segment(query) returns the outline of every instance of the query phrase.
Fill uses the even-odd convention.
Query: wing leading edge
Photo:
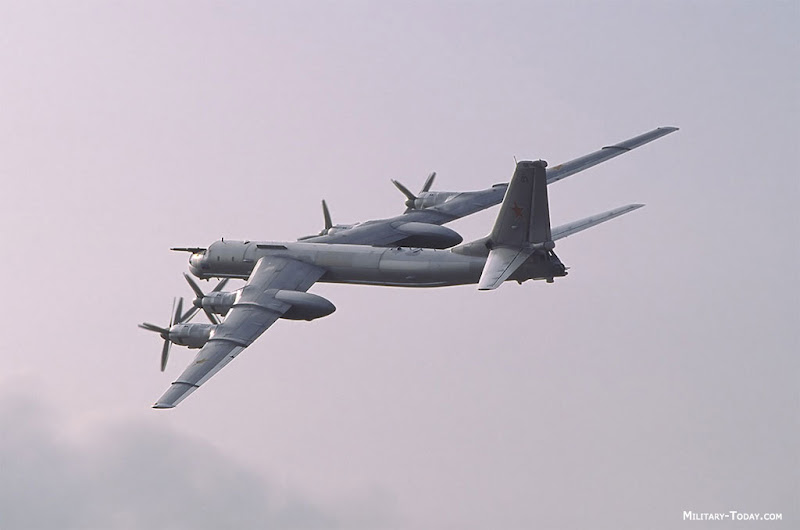
[[[210,339],[200,350],[193,361],[155,404],[154,408],[173,408],[231,361],[254,341],[292,306],[276,298],[275,294],[280,290],[306,291],[326,272],[322,268],[286,258],[261,258],[257,262],[251,275],[223,323],[218,326]]]

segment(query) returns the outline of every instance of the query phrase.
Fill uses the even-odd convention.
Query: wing
[[[409,232],[403,230],[403,225],[414,223],[433,225],[441,225],[486,209],[498,204],[503,200],[507,184],[500,184],[488,189],[479,191],[460,193],[442,204],[420,210],[413,210],[393,218],[369,221],[357,225],[352,228],[326,235],[303,238],[303,242],[369,245],[376,246],[392,246],[400,244],[409,237]]]
[[[292,306],[274,297],[277,290],[307,291],[326,271],[322,268],[285,258],[260,258],[256,264],[253,271],[224,322],[217,327],[213,335],[198,353],[193,361],[155,404],[153,408],[173,408],[226,365],[255,340]]]
[[[597,151],[547,169],[547,183],[550,184],[613,158],[652,141],[678,130],[676,127],[660,127],[651,131],[613,145],[604,147]]]
[[[486,190],[460,193],[442,204],[420,210],[412,210],[398,216],[388,219],[369,221],[357,225],[352,228],[325,235],[302,238],[305,242],[351,244],[381,246],[403,245],[409,234],[401,229],[404,224],[413,223],[441,225],[486,209],[502,202],[508,184],[498,184]],[[676,127],[662,127],[613,145],[604,147],[597,151],[547,169],[547,185],[599,164],[678,130]]]

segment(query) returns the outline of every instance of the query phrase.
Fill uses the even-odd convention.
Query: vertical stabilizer
[[[478,289],[483,290],[495,289],[507,279],[537,250],[548,251],[553,248],[551,233],[547,187],[546,162],[542,160],[519,162],[509,185],[494,226],[487,242],[490,251],[479,282]]]
[[[540,160],[535,162],[523,161],[518,163],[506,193],[490,237],[492,247],[504,246],[518,248],[525,246],[530,243],[543,243],[550,240],[550,226],[546,176],[546,161]]]

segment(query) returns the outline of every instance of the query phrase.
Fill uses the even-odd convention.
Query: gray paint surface
[[[795,2],[520,3],[266,4],[0,3],[0,110],[0,216],[3,228],[3,371],[0,380],[0,527],[191,528],[248,527],[531,528],[708,528],[713,524],[682,522],[682,511],[782,511],[784,523],[719,523],[714,528],[793,528],[797,523],[798,446],[798,180],[793,154],[800,142],[798,7]],[[614,223],[565,239],[558,251],[573,266],[564,282],[504,286],[488,294],[459,286],[435,291],[320,285],[313,290],[336,303],[337,313],[309,324],[285,322],[207,385],[168,416],[148,407],[192,355],[175,349],[166,375],[158,371],[159,339],[136,328],[140,321],[166,322],[174,295],[192,295],[180,274],[187,258],[167,248],[251,236],[287,241],[320,230],[319,200],[325,197],[342,223],[399,215],[405,206],[390,177],[408,184],[435,169],[440,189],[479,189],[508,179],[516,158],[561,162],[666,122],[682,131],[548,187],[554,226],[623,204],[642,201],[648,207]],[[487,235],[495,209],[449,225],[470,240]]]
[[[282,243],[220,240],[205,248],[179,249],[190,252],[189,269],[198,279],[222,278],[215,291],[232,278],[247,280],[245,286],[234,291],[216,292],[208,299],[188,274],[183,274],[196,296],[189,311],[183,312],[183,298],[179,298],[168,328],[142,322],[139,327],[159,334],[162,339],[161,372],[165,371],[171,343],[201,350],[153,407],[160,409],[172,409],[233,360],[279,319],[312,320],[332,314],[336,308],[328,299],[305,292],[316,282],[382,286],[427,287],[451,286],[477,283],[480,290],[494,289],[507,280],[516,280],[519,284],[532,279],[543,279],[550,283],[566,274],[564,265],[553,252],[555,245],[551,232],[547,192],[546,162],[518,162],[490,236],[461,247],[446,250],[397,246],[387,249],[369,245],[369,239],[362,240],[360,245],[331,243],[287,242]],[[636,209],[642,205],[628,205],[554,230],[566,235],[586,229]],[[211,323],[186,323],[203,308]],[[380,227],[396,224],[393,220],[373,223],[379,230],[372,232],[378,238],[382,237]],[[332,225],[326,209],[326,231]],[[482,244],[484,252],[469,252]],[[211,313],[225,314],[223,322]]]

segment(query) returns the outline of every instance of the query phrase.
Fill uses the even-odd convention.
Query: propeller
[[[324,218],[325,227],[323,233],[326,234],[329,229],[333,227],[332,219],[326,202],[325,200],[322,200],[322,206]]]
[[[216,315],[202,305],[202,299],[206,296],[197,284],[188,274],[184,273],[185,278],[194,292],[196,296],[192,303],[193,307],[186,312],[180,319],[180,322],[188,321],[190,319],[202,308],[203,310],[210,321],[217,326],[220,322]],[[229,278],[223,278],[211,292],[219,292],[227,283]]]
[[[173,306],[170,319],[169,327],[165,328],[148,323],[139,324],[139,327],[146,330],[158,333],[164,340],[164,344],[162,348],[161,359],[161,372],[165,371],[168,359],[170,347],[172,343],[170,339],[170,330],[173,325],[183,322],[181,316],[183,304],[183,298],[179,298],[176,305],[176,300],[174,297],[173,302]]]
[[[414,204],[418,197],[412,193],[409,189],[397,180],[391,179],[391,182],[409,199],[404,203],[408,208],[413,209],[415,208]],[[420,192],[419,193],[421,194],[429,191],[432,185],[436,175],[436,172],[431,172],[428,176]]]

